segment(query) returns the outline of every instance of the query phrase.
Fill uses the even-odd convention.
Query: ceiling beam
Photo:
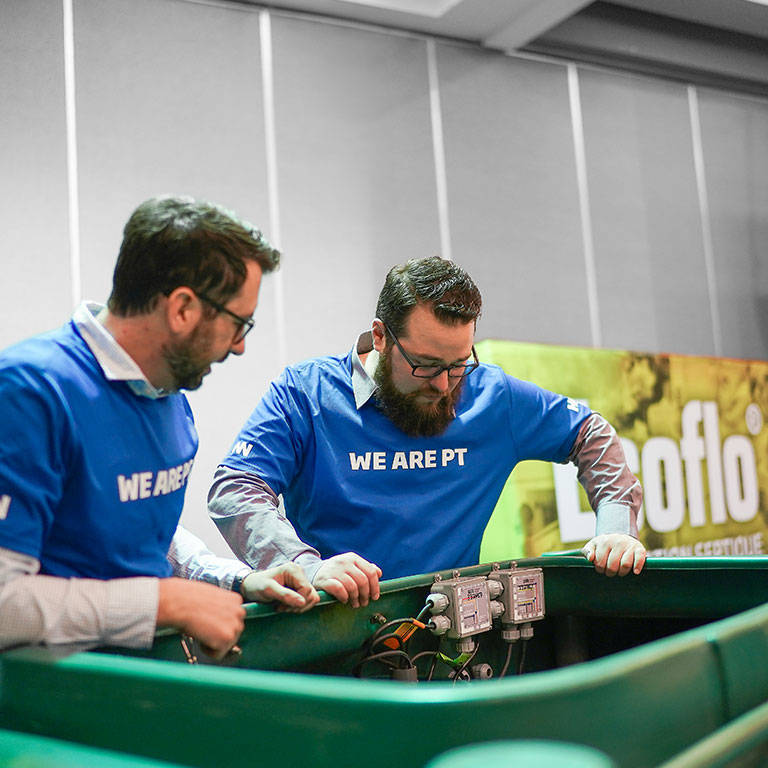
[[[511,51],[522,47],[543,34],[548,30],[564,21],[585,7],[591,4],[592,0],[548,0],[544,3],[540,0],[516,0],[513,4],[514,9],[505,22],[481,41],[483,45],[490,48]]]

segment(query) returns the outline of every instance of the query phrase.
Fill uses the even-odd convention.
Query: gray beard
[[[377,385],[374,395],[378,406],[394,425],[409,436],[416,437],[428,437],[442,434],[455,417],[455,405],[459,398],[463,387],[463,380],[450,392],[434,403],[426,406],[417,402],[418,392],[404,394],[398,391],[392,382],[391,363],[388,349],[381,353],[373,378]]]

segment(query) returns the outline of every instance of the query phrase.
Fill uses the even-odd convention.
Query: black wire
[[[379,626],[372,636],[366,642],[365,646],[369,651],[375,645],[382,640],[381,635],[387,629],[395,625],[400,625],[404,623],[413,624],[414,619],[411,617],[403,617],[390,620]],[[428,601],[416,617],[416,621],[421,621],[432,606],[432,601]],[[385,637],[393,637],[398,640],[401,650],[406,647],[412,636],[404,643],[396,633],[390,633]],[[416,629],[421,629],[417,626]]]
[[[513,643],[508,643],[507,650],[503,666],[499,675],[500,678],[505,676],[509,668],[511,660],[513,645]]]
[[[454,679],[453,684],[455,685],[460,678],[461,674],[463,673],[474,658],[478,652],[479,648],[479,642],[477,642],[474,650],[471,654],[464,662],[460,668],[456,670]]]
[[[435,656],[440,650],[436,650],[432,651],[428,650],[424,651],[418,653],[411,657],[411,661],[415,663],[419,658],[430,655]]]
[[[412,623],[410,616],[404,618],[398,618],[390,620],[381,625],[367,641],[368,646],[372,646],[386,629],[397,624],[408,623]]]
[[[524,665],[525,662],[528,639],[527,638],[522,640],[522,644],[520,656],[518,663],[517,674],[520,675],[523,673]]]
[[[353,674],[357,675],[364,665],[373,660],[379,660],[391,667],[397,667],[388,660],[393,656],[407,660],[409,669],[415,667],[415,665],[406,651],[414,632],[404,642],[400,634],[385,631],[396,625],[410,624],[419,629],[414,623],[414,619],[410,617],[401,617],[387,621],[378,627],[371,637],[364,642],[363,649],[368,655],[355,665],[353,669]],[[378,645],[390,639],[397,640],[399,648],[386,651],[373,653],[374,648]],[[432,601],[427,601],[415,620],[421,622],[432,606]]]
[[[381,643],[385,643],[389,639],[393,639],[397,641],[398,645],[397,649],[392,648],[388,646],[390,650],[405,650],[403,646],[402,637],[394,633],[388,633],[378,637],[374,640],[371,640],[368,645],[368,651],[373,653],[373,648]]]
[[[430,682],[433,678],[433,676],[439,657],[439,651],[436,651],[429,669],[428,674],[426,680]]]
[[[358,676],[364,665],[373,661],[382,661],[384,664],[388,662],[389,657],[396,656],[402,658],[404,657],[408,662],[409,667],[413,667],[411,660],[403,651],[397,650],[391,650],[370,655],[358,662],[353,668],[352,672],[354,676]]]
[[[417,666],[416,662],[421,658],[428,656],[433,656],[432,665],[430,668],[432,670],[436,664],[437,658],[437,654],[439,653],[439,649],[432,651],[423,651],[418,653],[411,657],[411,661],[415,667]],[[427,680],[431,680],[431,677],[426,677]]]
[[[415,618],[415,620],[424,623],[424,621],[433,606],[433,602],[431,600],[427,600],[424,606],[420,611]],[[409,646],[416,632],[413,632],[403,645],[403,649],[405,652],[409,652]],[[416,628],[420,630],[420,627]]]

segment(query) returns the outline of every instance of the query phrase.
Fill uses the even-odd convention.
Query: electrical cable
[[[432,600],[427,600],[424,606],[417,615],[415,619],[416,622],[423,622],[429,613],[433,605]],[[415,633],[412,633],[402,646],[404,651],[408,652],[411,641]],[[424,624],[423,627],[420,626],[419,628],[427,628],[428,624]]]
[[[421,620],[433,603],[427,600],[427,604],[422,609],[416,618],[410,617],[401,617],[390,620],[379,626],[372,636],[366,640],[363,647],[366,652],[370,653],[376,645],[390,639],[395,640],[402,651],[407,652],[408,645],[416,629],[424,629],[428,627]],[[403,624],[408,624],[414,627],[406,637],[405,639],[395,631],[384,634],[386,630],[398,624],[398,630]]]
[[[506,654],[502,669],[501,670],[499,676],[501,678],[505,676],[509,668],[511,660],[513,645],[514,644],[510,642],[508,645]]]
[[[402,663],[394,664],[392,660],[395,656],[401,663],[403,659],[407,662],[407,668],[416,668],[415,664],[407,652],[408,646],[413,635],[417,629],[426,629],[427,625],[422,621],[427,615],[434,604],[428,599],[415,618],[411,617],[401,617],[389,620],[380,625],[373,634],[363,643],[363,651],[366,655],[353,668],[353,674],[358,677],[364,665],[372,661],[379,661],[393,669],[403,667]],[[430,672],[430,680],[436,663],[437,651],[430,651],[415,655],[414,659],[431,653],[435,656]],[[375,651],[376,647],[384,643],[389,650],[384,651]],[[394,649],[387,641],[395,641],[399,647]],[[398,630],[404,625],[410,625],[402,633]],[[396,626],[396,631],[386,631]]]
[[[430,682],[433,678],[433,676],[439,657],[438,652],[436,652],[431,663],[426,680]]]
[[[379,638],[385,630],[395,625],[400,625],[404,623],[416,624],[414,623],[418,621],[417,628],[424,628],[425,625],[419,620],[412,617],[402,617],[400,618],[392,619],[379,626],[372,636],[365,642],[370,646],[377,642]]]
[[[524,664],[525,662],[528,639],[527,638],[522,640],[522,644],[520,656],[518,663],[517,672],[518,676],[519,675],[523,674]]]
[[[422,621],[430,611],[433,606],[432,600],[427,600],[424,606],[416,617],[417,621]]]
[[[432,656],[436,655],[440,650],[436,650],[432,651],[428,650],[426,651],[422,651],[418,653],[411,657],[411,661],[414,663],[419,659],[423,657],[431,655]]]
[[[430,669],[433,669],[434,665],[436,665],[437,657],[438,652],[439,654],[439,649],[432,651],[423,651],[416,654],[411,658],[411,662],[416,666],[417,666],[416,662],[421,658],[428,656],[433,656],[432,663]],[[432,678],[427,676],[425,679],[429,680]]]
[[[368,650],[370,654],[376,646],[382,643],[386,643],[387,640],[395,640],[398,644],[399,648],[394,648],[391,646],[386,646],[391,650],[401,650],[405,651],[403,642],[401,636],[394,633],[386,633],[373,640],[370,641],[368,645]]]
[[[359,677],[364,665],[373,661],[380,661],[387,663],[389,657],[396,656],[400,658],[404,658],[408,663],[408,667],[413,667],[411,660],[403,651],[397,650],[392,650],[378,653],[368,656],[360,661],[353,667],[352,672],[354,676]],[[393,667],[390,663],[389,667]]]
[[[453,685],[458,681],[463,673],[477,654],[479,649],[479,642],[476,642],[475,649],[470,655],[456,671],[454,676]]]

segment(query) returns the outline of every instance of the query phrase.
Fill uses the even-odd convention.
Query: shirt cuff
[[[317,572],[323,564],[323,560],[314,554],[305,552],[297,556],[293,561],[297,564],[302,567],[308,580],[313,583]]]
[[[626,534],[637,538],[638,534],[636,519],[635,520],[630,506],[619,502],[604,502],[598,506],[596,513],[596,530],[595,535],[617,533]]]
[[[255,571],[248,566],[244,566],[230,577],[224,581],[221,586],[243,596],[242,586],[245,579],[249,574]]]

